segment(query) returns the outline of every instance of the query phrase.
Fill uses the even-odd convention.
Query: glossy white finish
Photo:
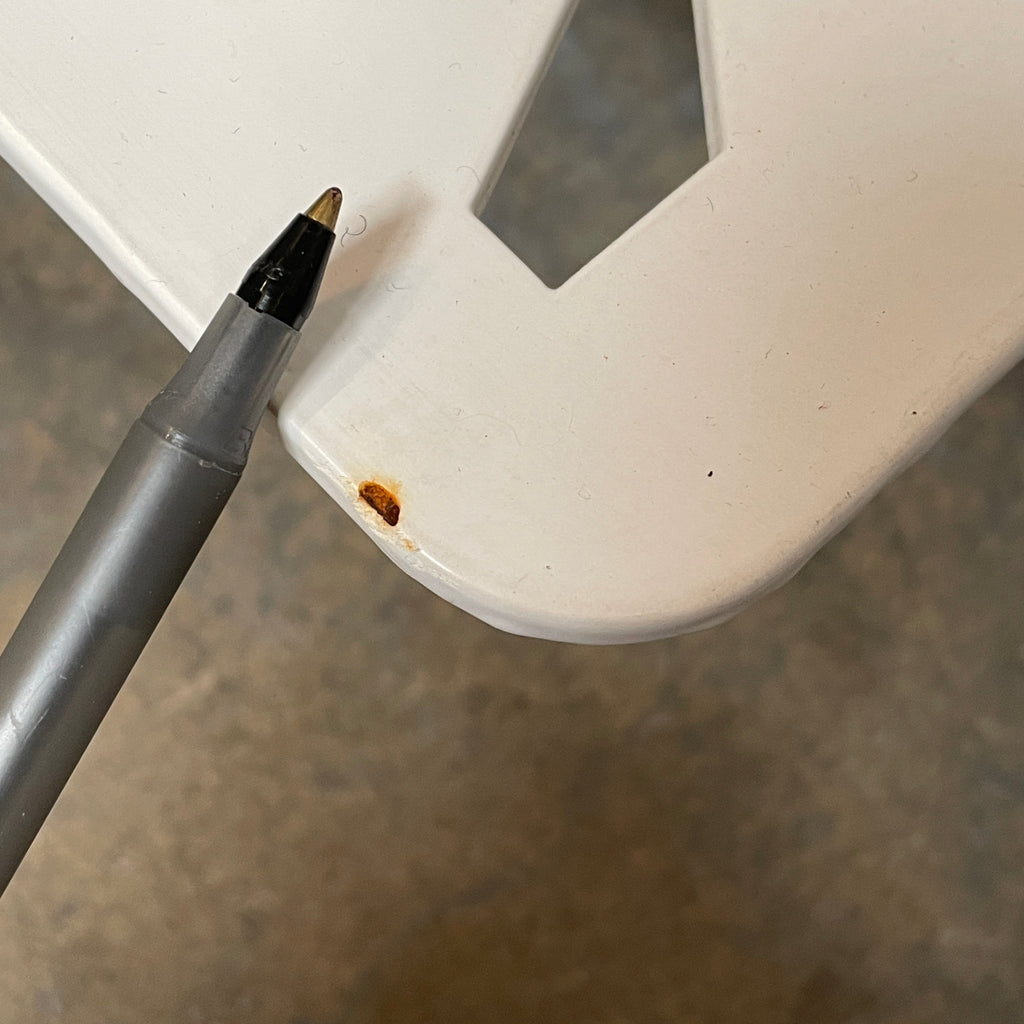
[[[188,346],[251,258],[296,210],[330,183],[345,189],[342,237],[297,367],[287,380],[280,422],[290,450],[396,563],[442,596],[509,631],[599,643],[661,636],[712,624],[783,581],[1021,354],[1024,316],[1024,132],[1020,2],[840,2],[709,0],[699,14],[714,160],[560,289],[548,290],[474,215],[568,11],[564,0],[373,4],[359,0],[165,5],[11,2],[0,44],[0,145],[5,155]],[[357,498],[358,483],[371,479],[393,486],[403,503],[400,525],[391,529]]]

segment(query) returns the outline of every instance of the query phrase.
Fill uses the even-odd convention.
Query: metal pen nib
[[[305,213],[305,216],[320,223],[331,231],[335,229],[343,198],[341,190],[335,186],[325,191],[309,208]]]
[[[286,229],[252,266],[236,292],[251,308],[274,317],[296,330],[300,329],[313,306],[323,275],[329,251],[334,240],[334,229],[342,201],[342,194],[339,188],[329,188],[315,201],[306,213],[298,215]]]

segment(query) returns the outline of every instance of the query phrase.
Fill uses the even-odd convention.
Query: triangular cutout
[[[501,174],[479,218],[550,287],[557,288],[708,161],[708,155],[693,12],[690,0],[582,0],[560,41],[547,74],[539,86]]]

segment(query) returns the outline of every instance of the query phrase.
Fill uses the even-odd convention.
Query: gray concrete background
[[[400,574],[288,458],[271,429],[263,429],[242,485],[0,905],[0,1022],[359,1024],[374,1022],[780,1022],[1008,1022],[1024,1020],[1024,372],[1018,369],[973,407],[926,458],[891,485],[789,585],[716,630],[644,646],[590,649],[506,637],[457,611]],[[0,171],[0,642],[9,635],[128,425],[183,357],[177,345],[10,171]]]

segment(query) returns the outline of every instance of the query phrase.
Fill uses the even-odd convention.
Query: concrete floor
[[[716,630],[639,647],[587,649],[507,637],[455,610],[400,574],[287,457],[271,428],[261,431],[249,469],[228,510],[0,905],[0,1023],[365,1024],[372,1022],[690,1022],[788,1024],[1024,1021],[1024,371],[1016,371],[967,413],[935,450],[885,491],[787,587]],[[177,345],[10,171],[0,184],[0,642],[8,636],[130,422],[183,357]]]

